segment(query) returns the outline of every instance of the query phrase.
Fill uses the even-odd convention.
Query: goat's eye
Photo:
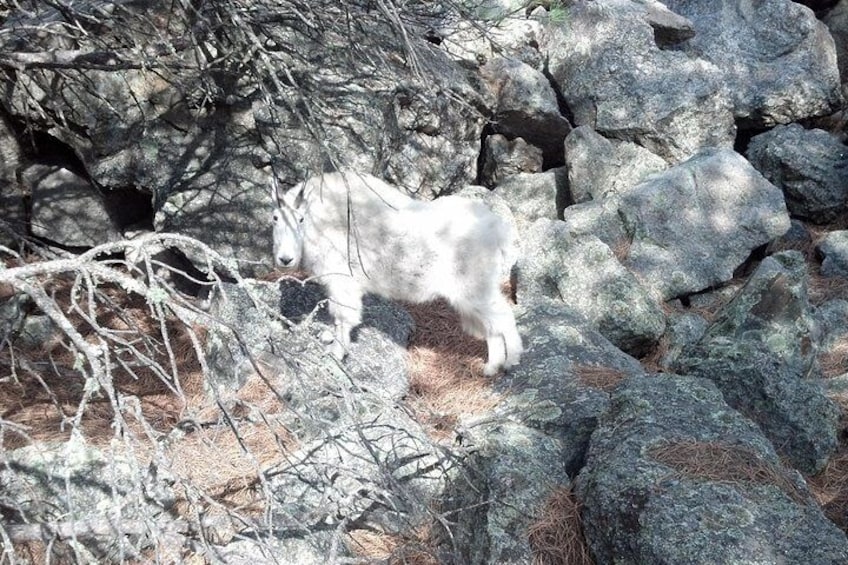
[[[277,213],[273,214],[273,219],[275,222],[279,221],[279,218],[277,214],[275,214]]]

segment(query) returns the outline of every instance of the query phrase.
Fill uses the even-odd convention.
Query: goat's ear
[[[306,183],[302,183],[298,188],[298,192],[295,196],[293,204],[293,208],[299,210],[304,202],[305,201]]]

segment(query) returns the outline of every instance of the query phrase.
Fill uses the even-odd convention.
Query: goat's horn
[[[272,201],[279,205],[280,204],[279,189],[278,181],[277,180],[276,175],[272,170],[271,175],[271,195]]]

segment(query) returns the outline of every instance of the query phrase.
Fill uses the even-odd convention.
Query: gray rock
[[[196,124],[182,139],[156,145],[160,154],[152,158],[159,162],[152,169],[169,178],[149,179],[155,188],[154,230],[158,232],[180,233],[199,239],[221,255],[237,258],[240,272],[246,275],[258,275],[267,272],[270,263],[271,225],[269,219],[272,205],[268,188],[268,173],[255,167],[255,154],[258,141],[255,132],[247,132],[236,125],[234,116],[230,116],[232,123],[222,119]],[[206,263],[205,257],[189,255],[189,260],[198,266]],[[134,176],[132,167],[119,162],[115,167]],[[172,168],[181,158],[185,164],[178,173]],[[135,176],[138,183],[146,178]],[[187,150],[191,156],[180,157]],[[98,174],[105,174],[104,170],[98,169]]]
[[[23,158],[22,150],[8,119],[4,113],[0,113],[0,179],[5,183],[14,182],[17,170],[21,165]]]
[[[839,230],[828,233],[820,242],[817,247],[819,254],[823,256],[821,271],[823,275],[830,277],[844,277],[848,276],[848,230]]]
[[[802,472],[813,474],[821,470],[837,447],[837,425],[839,413],[835,405],[824,395],[820,384],[813,379],[816,375],[816,347],[818,337],[807,296],[806,266],[800,252],[787,251],[764,260],[732,302],[721,311],[702,339],[695,345],[685,348],[674,367],[677,372],[707,378],[715,382],[729,404],[758,423],[780,453]]]
[[[175,496],[168,486],[151,479],[145,466],[129,452],[117,450],[103,450],[87,445],[79,438],[63,443],[45,443],[3,452],[0,456],[0,504],[4,509],[4,525],[40,523],[48,524],[63,523],[76,526],[79,532],[77,539],[64,539],[78,560],[93,562],[116,562],[130,555],[138,555],[139,550],[153,543],[149,528],[127,527],[128,523],[156,524],[162,534],[169,519],[167,509],[173,504]]]
[[[25,205],[23,195],[17,190],[13,184],[0,182],[0,244],[12,248],[17,248],[20,236],[25,235],[27,230]]]
[[[593,200],[569,206],[562,211],[562,218],[570,233],[577,235],[593,235],[597,237],[612,249],[624,249],[630,246],[630,236],[627,232],[622,216],[619,212],[621,201],[619,196],[612,195],[600,200]]]
[[[538,512],[554,489],[568,486],[571,482],[561,462],[574,458],[565,449],[561,442],[537,430],[509,421],[487,423],[463,431],[463,445],[471,452],[462,465],[465,470],[448,488],[441,508],[450,512],[456,525],[452,530],[458,554],[454,556],[454,562],[469,564],[508,564],[521,565],[533,562],[534,555],[527,535],[515,535],[527,531],[537,518]]]
[[[671,369],[684,348],[697,343],[703,336],[709,326],[709,322],[700,315],[690,312],[676,313],[669,316],[664,337],[667,343],[667,350],[659,362],[660,366],[666,370]]]
[[[26,319],[26,309],[31,302],[29,296],[22,293],[13,292],[8,296],[4,296],[0,302],[0,341],[4,342],[20,330]]]
[[[570,457],[561,463],[568,473],[573,475],[582,466],[589,438],[597,423],[597,419],[607,408],[608,391],[621,379],[644,372],[638,361],[622,352],[596,331],[578,314],[560,302],[540,301],[521,308],[517,317],[519,329],[526,349],[520,364],[498,379],[494,387],[505,399],[497,412],[531,427],[536,428],[559,440]]]
[[[572,236],[564,222],[553,220],[539,220],[523,235],[521,256],[517,265],[518,279],[518,302],[529,305],[540,297],[558,299],[583,316],[605,337],[622,350],[633,355],[643,355],[659,338],[665,330],[665,317],[661,309],[635,277],[620,264],[608,246],[594,235]]]
[[[24,318],[17,335],[18,346],[38,350],[50,343],[51,339],[64,337],[62,333],[47,315],[31,314]]]
[[[30,118],[40,125],[46,116],[39,115],[33,100],[62,116],[62,126],[51,129],[51,134],[74,149],[86,164],[96,164],[105,156],[110,156],[137,145],[140,140],[149,141],[144,134],[144,125],[156,122],[168,112],[179,97],[175,88],[160,74],[140,70],[128,69],[116,72],[105,70],[87,69],[84,80],[51,70],[31,69],[20,73],[6,101],[12,114]],[[61,84],[62,96],[55,96],[56,83]],[[144,145],[150,151],[171,149]],[[192,74],[187,69],[183,78],[188,83]]]
[[[617,142],[606,139],[588,126],[581,126],[574,129],[565,140],[565,157],[572,202],[577,203],[604,198],[612,194],[621,194],[642,181],[652,174],[666,169],[668,165],[664,160],[640,146],[630,142]]]
[[[565,175],[563,169],[554,169],[540,173],[526,173],[516,174],[506,178],[494,189],[495,193],[503,198],[512,211],[517,222],[523,228],[540,218],[557,219],[557,203],[564,191]]]
[[[529,144],[523,139],[519,137],[511,140],[500,134],[486,136],[484,143],[484,149],[483,164],[481,172],[481,181],[483,185],[490,187],[496,186],[511,175],[522,173],[537,173],[541,171],[543,162],[542,151],[538,148]]]
[[[743,157],[728,149],[712,149],[703,151],[693,158],[638,185],[622,196],[619,210],[632,243],[625,265],[645,284],[665,300],[704,289],[731,279],[734,271],[748,257],[752,250],[785,233],[790,225],[782,194],[759,174]]]
[[[757,3],[747,3],[736,0],[717,0],[713,3],[694,0],[670,0],[664,3],[672,11],[688,18],[694,23],[696,35],[682,46],[686,53],[709,61],[721,69],[721,82],[728,87],[733,98],[734,114],[747,126],[768,127],[835,111],[841,101],[839,76],[833,40],[825,27],[809,9],[789,0],[773,0]]]
[[[768,251],[774,252],[782,250],[798,250],[803,252],[809,248],[813,241],[813,236],[810,229],[802,222],[793,218],[790,223],[790,227],[787,232],[773,241],[768,247]]]
[[[836,389],[838,393],[843,394],[848,391],[848,366],[845,362],[845,351],[848,344],[848,300],[840,299],[834,299],[821,304],[815,311],[816,322],[821,335],[818,355],[818,359],[824,378],[822,382],[826,392],[830,398],[834,398],[830,393]],[[839,382],[835,387],[831,386],[834,382]]]
[[[438,449],[427,437],[420,425],[413,421],[403,408],[385,403],[376,394],[360,393],[338,401],[344,412],[337,425],[326,427],[321,438],[307,443],[268,472],[269,486],[276,502],[275,525],[282,529],[335,527],[342,522],[356,522],[359,527],[376,528],[395,533],[420,526],[429,518],[429,509],[444,490],[452,464],[445,450]]]
[[[475,181],[480,147],[480,134],[485,124],[484,116],[475,108],[484,104],[470,83],[467,73],[430,44],[420,45],[421,54],[430,54],[433,59],[429,70],[431,78],[438,77],[438,84],[443,86],[442,92],[434,96],[432,85],[403,86],[392,92],[380,120],[372,122],[363,121],[364,137],[373,139],[373,145],[360,142],[341,155],[374,155],[374,164],[371,170],[384,172],[387,180],[425,198],[454,192],[463,186]],[[374,106],[374,95],[366,91],[362,95],[359,104]],[[340,129],[348,126],[341,123]],[[374,147],[380,148],[374,153]]]
[[[821,347],[825,349],[829,349],[848,339],[848,300],[842,299],[834,299],[821,304],[816,310],[815,315],[821,335]]]
[[[300,442],[296,449],[274,468],[268,470],[269,486],[274,494],[275,524],[285,543],[299,544],[287,537],[303,537],[303,552],[324,539],[311,534],[343,520],[396,533],[422,524],[427,510],[443,488],[447,465],[421,429],[396,403],[406,393],[405,344],[411,330],[410,316],[385,302],[365,303],[364,324],[343,365],[328,356],[315,336],[332,327],[320,303],[326,298],[318,285],[283,280],[280,284],[243,281],[240,286],[223,284],[221,296],[212,297],[210,313],[218,325],[210,325],[207,346],[214,395],[224,402],[251,373],[260,372],[288,409],[279,417]],[[286,319],[274,319],[279,311]]]
[[[496,100],[494,118],[494,126],[497,131],[511,137],[521,137],[529,143],[542,149],[546,159],[555,161],[561,158],[563,141],[571,128],[566,118],[561,115],[554,91],[544,74],[519,60],[498,58],[480,68],[480,75],[492,91]]]
[[[656,43],[661,49],[677,45],[693,37],[696,33],[694,25],[689,19],[676,14],[670,10],[662,3],[656,0],[637,0],[637,4],[644,8],[646,20],[653,29]]]
[[[843,212],[848,201],[848,150],[837,138],[822,130],[816,129],[806,130],[797,123],[778,127],[752,138],[747,153],[748,159],[765,177],[784,192],[788,209],[793,215],[818,223],[830,222]]]
[[[265,30],[278,44],[291,46],[294,55],[285,62],[300,82],[280,92],[285,102],[271,108],[262,97],[254,101],[254,116],[257,131],[264,142],[265,159],[271,160],[286,184],[291,185],[328,167],[347,168],[374,174],[427,199],[443,193],[451,193],[476,180],[481,133],[493,102],[480,93],[479,79],[436,46],[413,35],[408,36],[410,49],[414,54],[415,65],[396,64],[406,58],[405,42],[381,41],[397,32],[382,17],[362,18],[360,25],[350,28],[350,37],[295,33],[295,26],[278,26]],[[382,55],[383,63],[377,63],[375,55],[358,56],[349,49],[350,41],[360,42]],[[308,96],[312,123],[303,125],[304,115],[299,105],[304,96]],[[328,56],[329,52],[352,56]]]
[[[836,51],[837,62],[840,76],[843,79],[848,76],[848,1],[840,0],[822,19],[833,37]]]
[[[255,538],[237,539],[225,545],[213,546],[215,555],[220,563],[230,564],[247,563],[254,565],[302,565],[320,563],[346,555],[342,547],[334,547],[333,542],[336,537],[335,532],[309,531],[306,527],[293,530],[275,531],[275,537],[263,536]]]
[[[120,230],[99,194],[89,182],[67,169],[42,165],[33,165],[25,170],[23,176],[32,196],[32,206],[31,229],[33,234],[66,246],[79,247],[90,247],[121,239]]]
[[[476,3],[466,6],[485,22],[458,18],[452,21],[448,19],[437,33],[443,40],[440,46],[450,57],[466,65],[479,65],[500,57],[506,57],[519,60],[535,68],[540,68],[543,63],[543,57],[538,48],[538,39],[543,25],[535,19],[526,17],[524,10],[516,10],[514,6],[498,0]]]
[[[208,362],[211,370],[209,377],[210,392],[225,396],[241,387],[256,370],[257,361],[272,366],[281,375],[279,389],[292,407],[314,410],[318,421],[323,418],[333,421],[337,418],[334,400],[323,396],[343,385],[338,381],[343,369],[349,375],[342,380],[350,385],[350,378],[363,390],[371,390],[394,401],[406,394],[408,387],[405,359],[406,347],[413,325],[409,314],[385,300],[368,295],[364,302],[363,324],[354,332],[352,346],[342,367],[330,358],[319,338],[321,333],[332,330],[332,319],[326,312],[324,303],[326,296],[319,285],[284,280],[279,284],[243,281],[241,285],[221,284],[221,292],[212,297],[209,312],[220,325],[211,325],[206,345]],[[277,317],[280,313],[289,319],[290,327]]]
[[[243,287],[225,282],[210,296],[209,313],[217,323],[213,324],[206,323],[208,331],[205,347],[209,373],[205,384],[208,394],[226,396],[227,392],[239,389],[255,371],[254,364],[264,353],[273,352],[273,340],[285,335],[286,328],[282,321],[274,319],[274,309],[279,303],[279,298],[274,295],[275,285],[268,283],[253,283]]]
[[[107,147],[99,148],[96,157],[85,158],[83,162],[91,176],[101,185],[109,188],[136,187],[152,194],[155,202],[160,206],[172,192],[182,190],[195,177],[201,175],[216,161],[229,154],[227,143],[240,145],[250,143],[255,147],[260,147],[260,139],[244,130],[251,128],[252,123],[244,123],[242,128],[228,127],[227,122],[239,123],[251,118],[249,108],[231,109],[219,115],[194,115],[178,103],[169,113],[149,122],[133,122],[134,114],[127,114],[123,120],[113,120],[127,128],[137,128],[141,131]],[[243,148],[239,152],[255,156],[255,150]],[[174,169],[176,162],[181,166],[179,170]],[[232,167],[217,165],[225,170]]]
[[[333,50],[348,51],[348,39],[337,42],[298,35],[282,36],[278,42],[293,45],[299,56],[289,64],[309,79],[285,92],[292,102],[303,97],[305,88],[313,102],[313,119],[320,122],[320,132],[303,124],[303,114],[296,108],[269,108],[263,99],[256,100],[253,111],[257,131],[265,143],[264,150],[285,183],[291,185],[327,168],[347,168],[374,174],[425,199],[453,192],[477,179],[477,161],[480,150],[480,134],[486,122],[485,114],[493,102],[482,97],[471,81],[471,74],[434,45],[411,36],[418,72],[413,72],[406,67],[380,65],[371,69],[372,59],[366,62],[353,58],[324,56]],[[395,33],[376,24],[378,18],[363,25],[362,43],[372,44],[375,35]],[[388,57],[403,58],[402,43],[382,43]],[[361,82],[364,64],[372,74],[365,88]],[[260,192],[267,192],[265,182]]]
[[[270,224],[267,220],[267,175],[256,168],[272,163],[289,187],[329,165],[376,173],[427,198],[442,192],[451,192],[476,179],[480,137],[488,107],[469,82],[469,74],[433,45],[414,37],[415,72],[402,65],[385,65],[364,69],[371,60],[354,57],[326,57],[326,52],[351,53],[346,40],[334,45],[329,37],[313,38],[297,32],[294,25],[267,26],[267,44],[290,45],[296,52],[278,63],[298,84],[273,87],[278,98],[270,105],[253,73],[199,77],[185,69],[178,77],[138,70],[93,71],[85,76],[38,69],[23,71],[2,101],[16,118],[48,131],[74,151],[97,186],[107,189],[138,189],[153,195],[156,231],[173,231],[197,237],[221,253],[239,257],[245,275],[264,274],[258,263],[266,259]],[[350,29],[351,33],[370,45],[389,33],[375,16]],[[38,28],[39,22],[20,22],[22,36],[32,43],[32,52],[49,41],[25,30]],[[157,55],[157,61],[167,65],[186,55],[187,42],[174,41],[175,54]],[[405,58],[400,43],[380,42],[387,52],[384,60]],[[155,19],[158,9],[144,3],[125,8],[128,18],[143,6]],[[58,11],[45,7],[33,11],[33,18],[60,17]],[[128,42],[111,28],[101,40]],[[0,39],[0,49],[19,51],[11,39]],[[218,46],[212,38],[203,50],[215,58]],[[59,45],[43,49],[90,49],[88,45]],[[298,101],[310,99],[309,112]],[[178,23],[168,29],[181,34]]]
[[[589,126],[606,137],[635,142],[671,162],[684,161],[703,147],[731,147],[735,136],[730,92],[723,84],[720,68],[708,61],[676,51],[660,50],[655,41],[655,31],[650,24],[644,9],[634,2],[621,2],[617,0],[600,0],[592,2],[570,2],[562,8],[567,25],[548,25],[540,42],[540,48],[548,55],[550,73],[573,114],[575,126]]]
[[[826,519],[797,472],[784,468],[773,448],[752,422],[727,406],[715,386],[707,380],[669,375],[630,378],[612,394],[610,409],[593,434],[587,462],[577,479],[576,493],[583,503],[584,531],[597,563],[639,564],[644,563],[811,563],[836,565],[848,561],[848,542],[843,532]]]
[[[23,194],[17,180],[17,172],[21,164],[23,156],[20,146],[5,116],[0,112],[0,245],[15,247],[15,241],[14,234],[26,234],[26,220]]]
[[[138,41],[151,49],[147,54],[163,64],[172,64],[181,69],[179,78],[165,72],[151,72],[147,69],[108,69],[88,68],[82,73],[35,67],[20,70],[11,88],[3,92],[3,102],[10,114],[31,124],[67,145],[82,161],[89,173],[119,155],[125,155],[121,162],[138,165],[124,173],[110,167],[120,178],[91,174],[97,185],[109,188],[123,188],[140,184],[125,181],[129,172],[148,172],[166,177],[175,173],[166,157],[174,158],[178,148],[187,149],[176,157],[184,166],[194,146],[179,143],[188,136],[182,127],[203,113],[188,110],[202,107],[209,92],[197,72],[180,65],[180,41],[172,42],[167,54],[149,41]],[[78,49],[87,50],[106,50],[113,45],[120,51],[132,35],[133,24],[99,26],[97,36],[98,46],[81,44],[61,34],[40,34],[35,30],[49,22],[56,24],[65,20],[67,13],[55,7],[44,5],[30,11],[18,11],[6,25],[16,28],[17,32],[0,40],[4,49],[12,52],[22,50],[44,53]],[[134,22],[135,17],[168,17],[173,15],[167,9],[148,2],[121,5],[123,22]],[[73,7],[85,20],[103,18],[102,5],[89,3]],[[168,29],[176,37],[188,32],[181,22],[172,21]],[[143,161],[132,162],[128,155],[147,158]],[[167,136],[158,135],[166,130]]]
[[[746,281],[742,279],[735,279],[734,279],[714,288],[688,296],[689,306],[696,311],[705,313],[711,318],[737,295]]]

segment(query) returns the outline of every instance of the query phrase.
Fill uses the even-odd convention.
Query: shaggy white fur
[[[277,205],[274,214],[274,258],[279,267],[301,269],[317,279],[327,289],[330,310],[335,322],[335,341],[331,352],[342,360],[350,343],[350,331],[361,322],[362,296],[370,292],[389,298],[419,303],[443,297],[459,312],[464,331],[487,341],[488,357],[484,372],[490,376],[519,363],[523,348],[510,305],[500,291],[500,278],[506,258],[513,256],[514,236],[510,226],[481,202],[450,196],[427,202],[414,200],[393,186],[371,175],[343,172],[315,176],[280,195],[275,180],[271,190]]]

